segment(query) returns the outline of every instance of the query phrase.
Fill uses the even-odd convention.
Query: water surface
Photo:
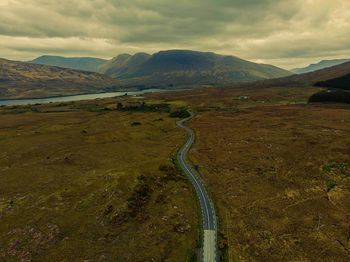
[[[40,104],[54,102],[64,102],[84,100],[90,100],[100,98],[104,98],[120,96],[129,95],[141,95],[147,93],[160,92],[165,91],[167,90],[157,89],[147,89],[138,91],[118,92],[99,93],[89,94],[77,95],[67,96],[53,97],[45,98],[23,99],[18,99],[0,100],[0,106],[3,105],[7,106],[16,105],[22,105],[35,104],[39,103]]]

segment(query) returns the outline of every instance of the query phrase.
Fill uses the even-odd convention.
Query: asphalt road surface
[[[198,198],[200,204],[202,215],[203,237],[203,241],[202,248],[203,246],[202,258],[204,262],[216,262],[218,258],[217,257],[217,227],[215,209],[212,201],[206,191],[204,185],[199,176],[198,172],[192,167],[187,159],[187,154],[194,141],[195,137],[193,130],[183,124],[189,120],[193,117],[193,113],[191,113],[191,116],[185,119],[179,120],[177,123],[178,126],[186,130],[188,137],[186,142],[177,153],[177,158],[180,166],[183,170],[194,188]]]

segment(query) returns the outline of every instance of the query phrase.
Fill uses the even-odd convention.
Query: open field
[[[322,88],[310,87],[293,87],[287,88],[283,87],[263,88],[253,88],[245,87],[243,88],[200,88],[189,91],[189,90],[170,92],[147,94],[146,97],[150,99],[157,99],[167,103],[171,102],[180,105],[186,105],[199,111],[230,111],[242,108],[256,106],[276,105],[295,104],[306,103],[311,95],[318,92]]]
[[[105,108],[115,108],[117,99],[110,98],[103,100],[23,107],[7,107],[0,110],[0,261],[178,261],[191,255],[196,246],[198,221],[196,204],[194,195],[184,178],[177,172],[171,159],[185,138],[184,132],[175,125],[175,120],[168,117],[168,113],[152,112],[123,112],[109,111]]]

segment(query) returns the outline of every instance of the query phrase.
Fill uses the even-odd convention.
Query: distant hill
[[[310,86],[314,85],[319,82],[327,81],[328,80],[342,77],[350,73],[350,61],[342,64],[318,70],[313,72],[285,77],[274,79],[259,81],[250,85],[259,87],[276,86]]]
[[[19,98],[42,97],[79,94],[114,90],[118,88],[119,82],[115,79],[96,73],[63,68],[29,63],[12,61],[4,59],[0,59],[0,99],[13,98]]]
[[[99,72],[119,79],[124,85],[161,86],[184,86],[207,85],[220,85],[239,82],[245,82],[291,75],[292,73],[283,69],[270,65],[253,63],[233,56],[226,56],[213,53],[184,50],[171,50],[169,51],[162,51],[151,55],[143,53],[139,53],[134,55],[123,54],[105,63],[99,67]]]
[[[108,60],[98,58],[86,57],[65,57],[57,56],[43,55],[29,62],[33,63],[52,66],[56,66],[64,68],[68,68],[73,69],[85,71],[97,72],[97,68],[102,64],[106,62]]]
[[[350,61],[350,59],[335,59],[333,60],[323,60],[315,64],[310,64],[309,66],[302,68],[298,68],[290,70],[294,73],[299,74],[301,74],[311,72],[325,68],[330,67],[344,63]]]

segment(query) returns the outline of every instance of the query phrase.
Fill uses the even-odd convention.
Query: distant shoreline
[[[88,95],[101,94],[109,93],[126,92],[124,93],[132,92],[136,92],[146,90],[148,89],[133,89],[131,90],[112,91],[105,92],[83,93],[74,94],[70,95],[59,95],[40,97],[36,97],[18,98],[0,98],[0,102],[4,101],[19,100],[27,100],[44,99],[48,99],[66,97],[71,97],[84,95]]]
[[[169,89],[153,89],[141,89],[137,90],[137,89],[125,91],[124,90],[120,91],[110,92],[86,93],[71,95],[62,95],[46,97],[26,98],[20,98],[0,99],[0,106],[6,106],[27,105],[40,103],[61,102],[68,102],[86,100],[91,100],[101,98],[99,99],[117,96],[132,95],[140,95],[148,93],[158,92],[173,91]]]

